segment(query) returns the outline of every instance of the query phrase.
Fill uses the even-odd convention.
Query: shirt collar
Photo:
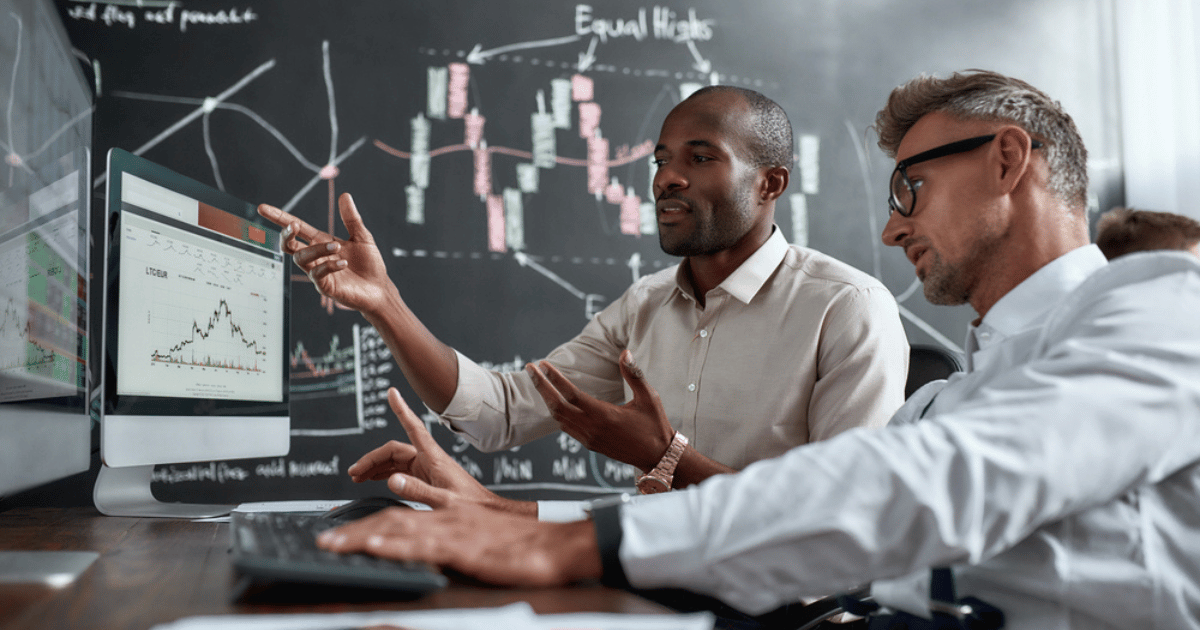
[[[1075,249],[1048,263],[1003,296],[989,311],[979,324],[970,326],[967,341],[968,348],[983,348],[1026,329],[1060,302],[1064,296],[1076,288],[1095,271],[1107,264],[1107,259],[1095,244]]]
[[[788,249],[788,244],[778,226],[773,226],[771,235],[766,242],[713,290],[723,290],[743,303],[749,303],[775,271],[783,260]],[[676,282],[678,290],[689,299],[694,299],[692,286],[682,262],[676,270]]]

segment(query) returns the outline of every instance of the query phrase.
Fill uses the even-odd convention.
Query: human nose
[[[910,217],[906,217],[898,212],[890,212],[887,223],[886,223],[881,236],[883,244],[889,246],[901,246],[904,240],[909,237],[912,233]]]
[[[678,169],[671,166],[670,161],[660,165],[656,171],[653,182],[653,187],[656,198],[667,192],[685,188],[688,186],[688,180]]]

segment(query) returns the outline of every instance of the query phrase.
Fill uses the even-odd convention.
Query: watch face
[[[636,483],[636,487],[641,494],[652,494],[665,492],[671,489],[669,485],[663,480],[659,478],[647,475],[638,479]]]

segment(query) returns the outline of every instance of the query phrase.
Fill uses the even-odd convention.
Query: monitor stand
[[[112,467],[102,464],[94,488],[93,497],[96,508],[103,514],[110,516],[183,518],[187,519],[216,517],[230,514],[235,505],[173,503],[161,502],[153,496],[150,486],[154,465],[123,467]]]

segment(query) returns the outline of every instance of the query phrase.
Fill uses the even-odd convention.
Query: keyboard
[[[245,576],[257,581],[312,583],[325,585],[393,590],[412,597],[446,587],[447,579],[433,567],[424,563],[392,561],[363,554],[339,554],[319,549],[316,545],[316,536],[337,524],[318,515],[276,512],[233,512],[231,518],[231,544],[234,567]]]

